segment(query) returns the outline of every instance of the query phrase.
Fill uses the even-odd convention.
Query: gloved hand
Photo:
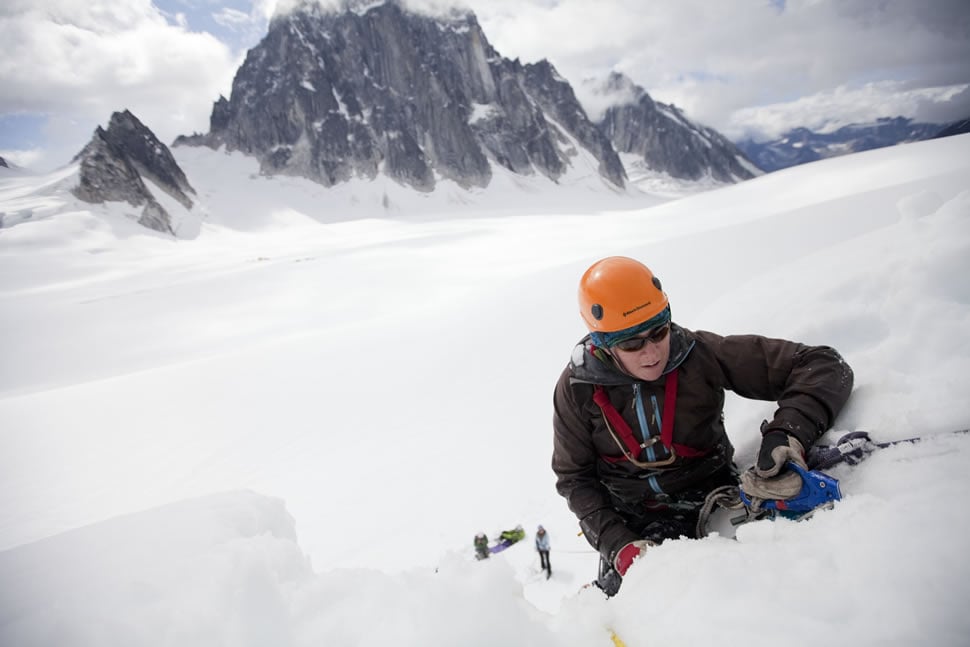
[[[613,563],[614,568],[621,576],[625,575],[628,569],[632,564],[648,547],[657,545],[648,540],[636,540],[625,545],[617,552],[614,558]]]
[[[792,470],[785,469],[785,463],[791,461],[806,469],[803,446],[796,438],[780,430],[773,430],[764,435],[756,464],[741,475],[741,489],[750,498],[756,501],[756,508],[760,500],[792,498],[799,493],[802,487],[802,477]]]

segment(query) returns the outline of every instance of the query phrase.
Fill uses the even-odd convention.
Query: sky
[[[429,195],[388,183],[354,180],[335,192],[298,178],[258,176],[256,160],[196,146],[172,151],[198,193],[190,211],[149,185],[177,221],[178,239],[137,226],[125,204],[88,205],[70,195],[74,170],[37,176],[0,168],[0,459],[0,644],[144,647],[234,645],[308,646],[546,645],[612,647],[611,629],[630,647],[696,645],[965,645],[969,632],[970,562],[965,558],[970,516],[961,513],[970,481],[970,435],[946,432],[969,428],[965,397],[970,390],[970,134],[823,160],[677,200],[616,194],[579,166],[557,182],[497,172],[487,190],[461,191],[444,182]],[[550,465],[553,385],[585,330],[575,300],[579,277],[594,260],[617,253],[641,259],[661,277],[678,324],[725,334],[755,333],[836,347],[855,371],[855,389],[832,434],[867,428],[876,440],[926,439],[881,451],[858,467],[837,466],[843,501],[805,522],[767,521],[739,528],[736,542],[723,536],[666,542],[632,566],[619,596],[608,602],[590,588],[597,560],[556,488]],[[773,405],[727,395],[724,421],[740,466],[750,465]],[[481,530],[491,537],[520,523],[529,537],[485,562],[472,559],[472,537]],[[551,533],[553,578],[542,577],[531,542],[540,522]]]
[[[408,0],[415,10],[436,11],[454,5],[474,10],[489,40],[502,56],[527,62],[549,59],[572,84],[592,115],[603,109],[583,89],[583,81],[619,70],[660,101],[677,105],[692,119],[713,127],[731,138],[773,138],[796,126],[824,129],[896,115],[940,124],[970,116],[970,20],[963,0],[846,0],[842,1],[688,0],[649,2],[630,0]],[[116,110],[130,109],[168,144],[178,135],[207,131],[212,104],[220,94],[229,96],[232,79],[247,51],[263,37],[278,0],[216,2],[208,0],[7,0],[0,9],[0,36],[10,52],[0,64],[0,156],[24,167],[46,171],[67,163]]]

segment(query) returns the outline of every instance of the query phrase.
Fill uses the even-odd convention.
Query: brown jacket
[[[834,349],[751,335],[723,337],[710,332],[691,331],[672,324],[670,357],[662,378],[652,382],[642,382],[619,370],[608,356],[595,350],[588,336],[581,341],[555,387],[554,399],[554,448],[552,467],[557,476],[557,488],[579,520],[589,542],[609,559],[623,545],[640,537],[626,525],[630,513],[644,504],[699,487],[716,472],[730,465],[734,454],[723,424],[724,390],[730,390],[743,397],[779,403],[773,419],[764,423],[761,432],[780,429],[798,438],[806,450],[829,428],[848,398],[853,385],[853,371]],[[623,459],[623,453],[605,422],[601,408],[593,401],[594,385],[603,385],[611,401],[640,441],[647,426],[647,436],[659,436],[663,417],[665,383],[674,368],[679,373],[672,442],[705,452],[704,457],[677,457],[667,466],[643,468]],[[638,457],[641,462],[670,460],[671,453],[658,441]]]

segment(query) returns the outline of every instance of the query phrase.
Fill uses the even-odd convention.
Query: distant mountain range
[[[530,65],[503,58],[491,46],[472,12],[456,10],[432,15],[408,11],[400,1],[348,2],[336,11],[309,0],[271,20],[266,37],[248,52],[234,79],[231,96],[214,102],[208,132],[178,137],[172,146],[203,146],[241,152],[258,160],[261,174],[298,176],[331,187],[355,178],[372,179],[382,175],[419,192],[431,192],[445,179],[467,190],[488,186],[497,168],[523,176],[542,176],[555,183],[597,175],[606,190],[624,191],[629,178],[620,154],[651,172],[673,178],[731,183],[761,174],[736,146],[713,130],[691,122],[676,107],[654,102],[645,90],[614,73],[599,89],[619,97],[598,122],[591,120],[568,83],[546,59]],[[174,233],[172,217],[150,188],[157,188],[186,209],[193,209],[193,187],[167,147],[128,110],[114,113],[107,129],[97,128],[90,143],[74,159],[81,164],[75,196],[90,203],[125,202],[138,210],[134,216],[141,224],[164,233]]]
[[[591,119],[570,85],[546,59],[530,65],[504,58],[490,45],[473,12],[454,9],[434,15],[409,11],[399,0],[347,2],[339,9],[326,9],[313,0],[305,0],[295,10],[275,15],[263,40],[250,50],[235,76],[230,97],[215,101],[208,132],[178,137],[172,146],[202,146],[244,153],[258,161],[261,174],[301,176],[330,188],[353,179],[387,178],[419,192],[432,192],[445,179],[468,191],[488,186],[497,170],[523,176],[537,176],[558,184],[580,177],[613,192],[625,191],[633,170],[640,179],[651,176],[718,184],[738,182],[772,170],[838,155],[933,137],[944,128],[896,117],[823,134],[797,128],[775,142],[731,142],[715,130],[692,122],[675,106],[657,102],[625,76],[615,73],[589,87],[609,107]],[[75,158],[80,170],[74,196],[90,203],[125,202],[137,209],[131,216],[148,228],[174,235],[171,209],[193,209],[195,192],[168,148],[128,110],[114,113],[107,129],[97,128],[90,143]]]
[[[175,145],[204,145],[241,151],[260,159],[262,173],[300,175],[330,186],[354,177],[372,178],[382,173],[419,191],[431,191],[442,178],[468,188],[487,186],[497,165],[521,175],[541,174],[558,182],[581,156],[591,156],[604,183],[623,189],[628,177],[617,151],[639,151],[657,172],[692,180],[709,174],[727,183],[750,178],[758,169],[735,160],[743,154],[731,143],[691,123],[675,110],[656,107],[641,88],[628,109],[611,114],[607,124],[593,124],[571,87],[546,59],[530,65],[503,58],[489,43],[473,12],[457,11],[435,16],[411,12],[394,0],[351,4],[339,11],[323,9],[315,2],[304,2],[297,10],[274,17],[265,38],[249,52],[233,81],[231,97],[214,103],[209,132],[176,139]],[[710,155],[711,146],[724,150]]]
[[[738,146],[750,160],[763,170],[770,172],[796,165],[836,156],[905,143],[968,132],[969,119],[945,125],[914,122],[910,119],[902,117],[881,118],[874,123],[847,125],[832,132],[822,133],[803,128],[792,129],[776,140],[759,142],[749,139],[737,142]]]

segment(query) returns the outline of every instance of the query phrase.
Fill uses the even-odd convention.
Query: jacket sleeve
[[[847,401],[852,389],[854,377],[852,369],[835,349],[827,346],[809,346],[794,342],[750,335],[721,337],[707,333],[713,341],[713,347],[725,381],[725,386],[743,397],[777,402],[778,406],[772,418],[762,426],[762,434],[779,429],[796,437],[806,450],[813,445],[820,435],[829,429]]]
[[[582,415],[582,407],[575,401],[575,394],[569,383],[568,367],[557,384],[554,396],[554,448],[551,466],[557,477],[557,490],[566,500],[571,511],[577,516],[587,541],[610,561],[615,552],[624,545],[639,538],[635,533],[627,528],[622,518],[614,509],[608,492],[598,479],[596,463],[599,457],[592,440],[592,423]]]

